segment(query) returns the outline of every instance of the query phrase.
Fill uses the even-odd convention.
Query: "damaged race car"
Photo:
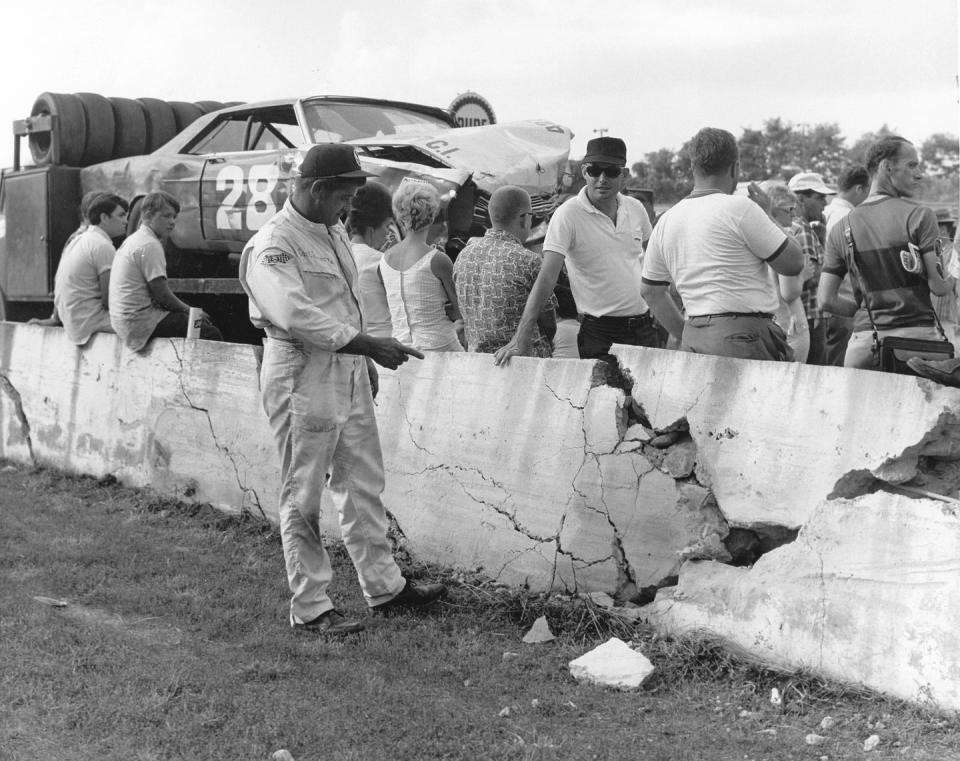
[[[362,166],[393,192],[406,177],[427,181],[440,191],[448,230],[446,250],[453,259],[469,237],[480,235],[489,224],[487,205],[491,192],[505,184],[518,185],[531,194],[535,225],[543,225],[557,205],[572,136],[570,129],[545,120],[530,120],[476,127],[459,127],[449,111],[424,105],[366,98],[323,96],[234,105],[210,111],[211,102],[171,103],[145,98],[138,101],[89,95],[46,94],[39,97],[30,118],[13,124],[16,137],[14,169],[4,171],[2,200],[7,230],[0,249],[0,296],[5,293],[7,302],[49,300],[60,249],[75,224],[80,197],[90,191],[112,191],[131,201],[129,234],[139,222],[139,202],[149,191],[166,190],[179,199],[182,208],[167,248],[169,284],[179,294],[200,294],[190,299],[209,311],[234,340],[256,340],[246,325],[246,307],[236,275],[242,245],[286,202],[288,180],[312,144],[343,141],[355,146]],[[62,229],[24,231],[36,186],[42,184],[47,207],[37,218],[64,217],[71,221]],[[26,136],[36,167],[21,169],[19,139]],[[24,288],[24,266],[31,258],[35,264],[28,278],[31,286]],[[29,173],[45,175],[29,182]]]

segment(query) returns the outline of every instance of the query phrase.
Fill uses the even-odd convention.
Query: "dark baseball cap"
[[[585,155],[583,159],[584,164],[593,163],[612,164],[626,166],[626,147],[623,140],[615,137],[598,137],[588,141]]]
[[[355,151],[352,146],[340,143],[328,143],[313,146],[309,149],[299,167],[299,176],[305,178],[325,179],[342,178],[361,178],[377,176],[362,169]]]

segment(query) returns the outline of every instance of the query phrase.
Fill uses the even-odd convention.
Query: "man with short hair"
[[[823,309],[840,315],[855,316],[854,329],[845,352],[844,367],[876,369],[873,333],[868,306],[879,337],[894,336],[936,340],[941,338],[929,294],[945,295],[952,290],[954,278],[943,276],[939,260],[938,227],[935,211],[911,200],[923,178],[919,157],[914,145],[902,137],[890,135],[874,143],[867,153],[867,168],[871,176],[870,196],[830,230],[827,241],[824,266],[818,296]],[[839,296],[840,283],[849,272],[857,300],[845,299]],[[857,255],[851,259],[847,235],[848,230]]]
[[[68,242],[64,249],[55,275],[54,306],[50,319],[30,321],[45,325],[63,325],[69,340],[77,346],[84,346],[95,332],[113,332],[108,311],[110,274],[116,251],[111,240],[125,233],[128,205],[125,200],[115,194],[99,193],[85,198],[81,205],[83,221],[81,228]]]
[[[823,213],[827,233],[854,208],[860,205],[868,196],[870,187],[870,177],[866,167],[860,164],[854,164],[843,171],[838,180],[838,188],[837,193],[825,208]],[[824,340],[823,365],[828,366],[842,366],[847,345],[853,329],[853,318],[823,312]],[[845,277],[840,287],[840,297],[852,300],[853,294],[850,278]]]
[[[340,615],[327,593],[334,572],[320,532],[320,501],[326,483],[337,511],[344,543],[356,570],[367,605],[375,612],[427,607],[447,591],[441,584],[415,585],[405,579],[392,555],[386,511],[381,498],[384,487],[383,462],[373,403],[378,377],[373,361],[392,370],[412,356],[422,359],[424,355],[392,338],[377,338],[363,332],[366,325],[361,311],[358,274],[348,235],[340,217],[348,211],[354,194],[371,174],[362,170],[353,147],[334,143],[311,146],[296,170],[287,202],[246,245],[241,256],[239,278],[248,297],[251,322],[267,334],[260,374],[262,402],[278,447],[281,461],[280,530],[291,598],[290,623],[292,628],[324,635],[342,635],[362,631],[363,624]]]
[[[652,228],[648,215],[640,201],[620,193],[627,179],[625,142],[618,138],[605,136],[589,140],[581,166],[585,186],[577,196],[569,199],[557,209],[550,221],[543,246],[543,261],[540,272],[527,300],[518,328],[511,341],[496,352],[495,361],[498,366],[507,362],[512,355],[530,355],[530,344],[537,318],[555,286],[562,267],[566,267],[573,296],[583,315],[577,340],[581,358],[600,358],[615,364],[609,350],[612,343],[660,347],[660,338],[648,306],[640,294],[640,277],[644,247]]]
[[[109,292],[109,307],[111,322],[115,331],[127,347],[134,351],[141,351],[151,338],[185,336],[189,321],[190,306],[173,294],[167,281],[166,259],[163,245],[174,228],[180,205],[176,198],[163,190],[146,195],[141,204],[141,223],[139,229],[127,238],[117,252]],[[221,341],[223,336],[207,316],[203,315],[200,338]]]
[[[468,351],[492,353],[509,341],[519,325],[526,301],[539,273],[542,259],[523,245],[529,235],[532,215],[530,197],[526,191],[516,186],[505,186],[493,191],[488,208],[492,226],[483,237],[471,239],[458,255],[452,270],[459,307],[464,320]],[[543,306],[532,341],[532,356],[551,357],[551,340],[556,328],[556,318],[552,296]]]
[[[690,141],[694,184],[692,193],[662,215],[652,235],[643,268],[642,294],[663,326],[680,341],[682,351],[750,359],[791,361],[793,355],[784,333],[772,320],[780,300],[767,267],[783,275],[798,275],[804,267],[800,245],[769,217],[770,200],[754,183],[749,187],[750,198],[733,195],[739,177],[739,153],[735,138],[726,130],[705,127]],[[674,283],[686,311],[686,321],[682,317],[667,289]]]
[[[817,301],[817,288],[823,261],[823,247],[821,239],[814,227],[822,225],[827,195],[837,192],[825,184],[820,173],[805,172],[792,176],[787,187],[795,193],[800,203],[799,212],[792,225],[790,231],[800,244],[810,275],[804,280],[801,298],[805,309],[810,335],[810,348],[806,364],[819,365],[824,364],[824,341],[825,329],[822,312]]]

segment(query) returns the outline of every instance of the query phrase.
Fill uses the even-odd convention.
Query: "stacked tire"
[[[39,166],[55,164],[83,167],[115,159],[152,153],[201,116],[224,107],[223,103],[214,101],[184,102],[168,102],[153,98],[132,99],[113,97],[109,98],[93,93],[43,93],[35,100],[30,116],[51,115],[56,116],[56,126],[52,132],[30,134],[29,147],[34,163]]]

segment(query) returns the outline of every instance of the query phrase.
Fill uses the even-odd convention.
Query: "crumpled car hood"
[[[554,192],[569,155],[570,144],[573,134],[569,129],[545,120],[526,120],[486,126],[453,129],[429,134],[403,135],[359,139],[348,142],[360,146],[413,146],[424,153],[452,167],[470,171],[478,187],[489,194],[502,185],[516,184],[530,191]]]

